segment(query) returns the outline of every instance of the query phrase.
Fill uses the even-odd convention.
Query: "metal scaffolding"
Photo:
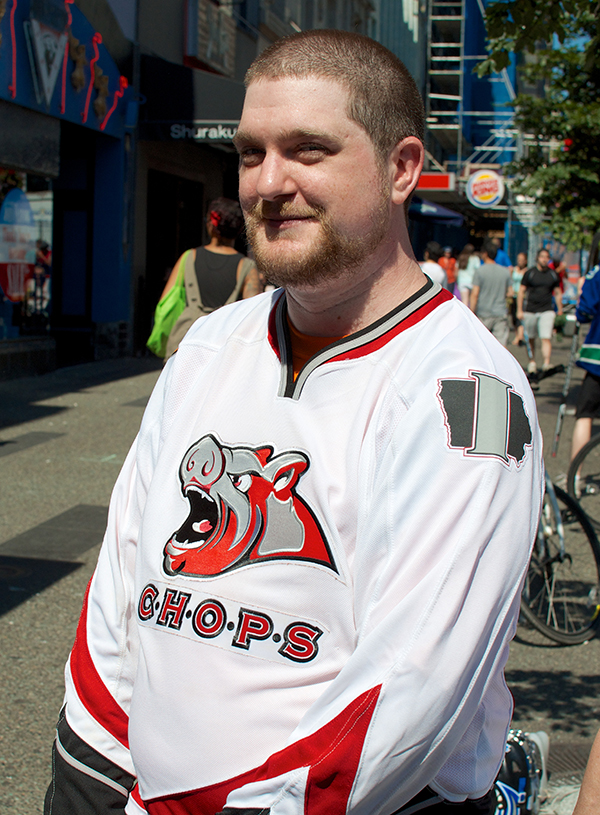
[[[516,151],[515,131],[513,127],[513,110],[473,110],[465,98],[465,71],[471,71],[476,62],[485,59],[486,55],[465,54],[465,7],[467,0],[428,0],[427,73],[426,112],[429,137],[427,146],[432,165],[456,172],[458,179],[468,176],[471,169],[486,167],[500,167],[502,156]],[[489,137],[481,144],[471,144],[464,134],[467,118],[473,126],[489,129]],[[506,70],[489,81],[504,83],[508,99],[514,99],[515,93]],[[479,13],[485,18],[484,0],[476,0]]]

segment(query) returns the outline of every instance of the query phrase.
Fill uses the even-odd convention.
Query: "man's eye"
[[[296,149],[301,158],[310,160],[312,159],[316,160],[328,154],[327,148],[320,144],[302,144]]]
[[[260,163],[264,155],[264,151],[257,148],[245,148],[240,151],[240,161],[243,166],[254,166]]]

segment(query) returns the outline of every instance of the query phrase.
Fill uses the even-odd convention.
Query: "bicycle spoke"
[[[588,516],[597,532],[600,531],[600,444],[594,444],[589,446],[586,445],[587,451],[582,450],[582,458],[573,469],[569,471],[569,477],[571,481],[569,485],[569,492],[576,497],[584,511]]]
[[[575,502],[561,490],[556,490],[556,505],[546,496],[538,535],[523,593],[522,605],[523,613],[532,624],[549,637],[563,643],[581,642],[591,638],[598,613],[599,582],[598,563],[600,555],[596,538],[585,516]]]

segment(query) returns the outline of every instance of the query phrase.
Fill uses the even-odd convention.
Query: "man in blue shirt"
[[[586,375],[583,381],[576,408],[576,420],[572,437],[571,460],[591,437],[592,419],[597,416],[600,409],[600,264],[596,264],[587,274],[576,311],[576,318],[581,323],[592,323],[579,354],[579,358],[576,364],[586,370]]]
[[[497,248],[497,252],[495,260],[495,263],[501,266],[509,267],[512,271],[512,263],[508,254],[502,249],[500,239],[498,238],[493,238],[492,241]]]

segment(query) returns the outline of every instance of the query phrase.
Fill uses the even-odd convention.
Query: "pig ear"
[[[273,451],[273,447],[265,447],[263,448],[258,448],[253,451],[259,460],[263,467],[266,467],[268,461]]]
[[[297,460],[295,462],[282,465],[275,474],[273,481],[273,488],[275,493],[279,493],[283,491],[287,491],[293,488],[297,482],[299,477],[307,468],[307,461]]]

